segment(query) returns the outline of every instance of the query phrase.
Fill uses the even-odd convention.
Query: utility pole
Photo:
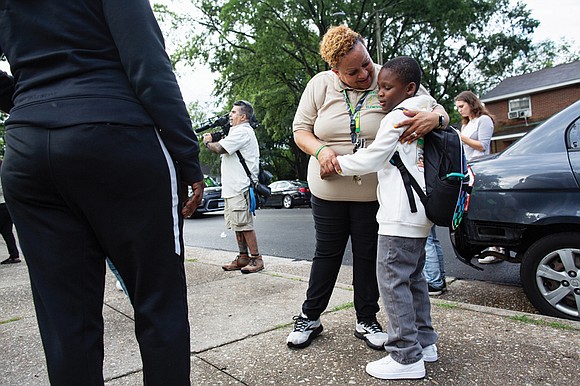
[[[381,37],[380,14],[381,10],[375,10],[374,13],[376,29],[376,34],[377,56],[377,64],[381,65],[383,64],[382,53],[381,51],[382,47]]]

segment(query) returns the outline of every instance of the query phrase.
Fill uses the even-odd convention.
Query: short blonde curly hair
[[[324,61],[328,63],[332,68],[336,68],[340,59],[348,53],[355,45],[358,42],[365,44],[361,35],[348,27],[343,25],[331,27],[324,35],[320,45],[320,54]]]

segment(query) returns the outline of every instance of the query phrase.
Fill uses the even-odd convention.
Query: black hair
[[[246,115],[248,123],[249,123],[252,128],[256,129],[260,124],[255,116],[253,107],[251,103],[247,101],[243,100],[239,100],[233,103],[234,106],[238,106],[242,107],[240,109],[241,113]]]
[[[400,56],[392,59],[386,62],[382,67],[382,69],[387,69],[395,73],[400,79],[403,83],[408,84],[412,82],[415,83],[416,88],[414,93],[416,94],[418,90],[421,83],[422,73],[419,63],[414,59],[408,56]]]
[[[239,106],[241,107],[240,111],[244,114],[246,115],[248,121],[252,121],[254,117],[254,111],[253,107],[250,102],[248,102],[244,100],[238,100],[233,103],[234,106]]]

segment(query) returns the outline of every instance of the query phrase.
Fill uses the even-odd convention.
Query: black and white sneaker
[[[428,292],[429,296],[438,296],[442,294],[447,291],[446,283],[444,282],[443,286],[441,288],[430,286],[432,285],[428,284]]]
[[[359,321],[356,323],[354,335],[358,338],[364,340],[369,347],[378,350],[383,350],[386,342],[388,338],[388,334],[384,332],[380,324],[376,321],[368,322],[363,321]]]
[[[314,339],[324,330],[319,318],[316,320],[310,320],[303,314],[293,317],[293,320],[295,320],[294,329],[288,336],[287,341],[287,346],[294,348],[304,348],[310,345],[313,339]]]

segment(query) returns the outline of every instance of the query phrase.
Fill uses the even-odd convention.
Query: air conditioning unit
[[[512,111],[508,112],[508,119],[514,119],[530,117],[531,115],[531,111],[527,109],[526,110],[522,110]]]

